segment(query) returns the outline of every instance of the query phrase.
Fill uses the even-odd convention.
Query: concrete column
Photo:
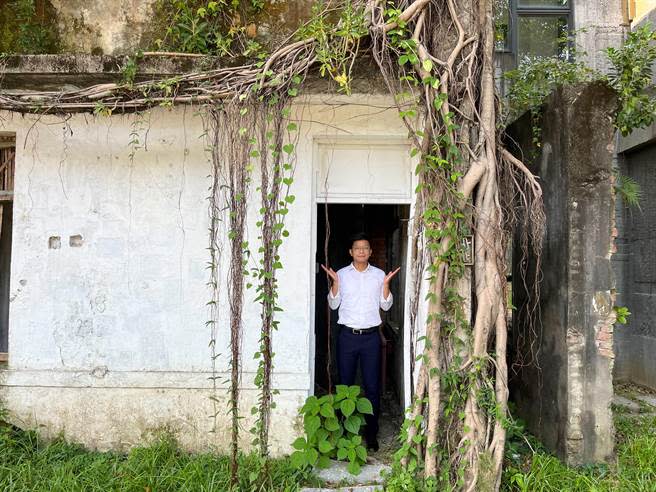
[[[622,14],[622,2],[627,0],[599,0],[595,1],[585,0],[571,0],[573,7],[575,37],[578,51],[582,52],[587,65],[594,69],[605,73],[608,69],[608,59],[602,51],[609,47],[619,47],[622,43],[628,27],[624,22]]]
[[[543,440],[545,444],[568,463],[574,465],[606,461],[613,456],[614,435],[611,414],[613,353],[612,346],[614,289],[610,262],[614,213],[614,201],[612,192],[613,128],[608,115],[615,104],[614,93],[602,83],[561,88],[550,97],[543,111],[541,154],[533,165],[543,185],[547,227],[543,250],[537,325],[531,330],[527,322],[527,293],[521,280],[518,243],[515,256],[513,301],[517,307],[511,340],[511,355],[517,371],[511,383],[511,392],[520,416],[527,421],[529,429]],[[531,139],[531,122],[521,120],[510,130],[528,156]],[[528,259],[529,277],[535,277],[535,259]]]

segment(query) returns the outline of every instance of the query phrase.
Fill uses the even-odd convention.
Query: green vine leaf
[[[366,414],[373,415],[373,408],[371,403],[368,399],[364,398],[359,398],[357,402],[357,410],[361,413]]]
[[[361,424],[359,417],[351,415],[344,422],[344,426],[346,430],[354,434],[356,434],[359,432]]]
[[[356,405],[353,401],[349,399],[346,399],[341,402],[340,407],[341,410],[343,414],[347,417],[349,417],[354,411],[356,407]]]
[[[321,415],[327,418],[334,418],[335,416],[334,410],[332,404],[328,402],[327,402],[322,405],[321,410]]]

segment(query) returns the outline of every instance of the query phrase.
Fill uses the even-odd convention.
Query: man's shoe
[[[376,452],[379,450],[379,444],[376,438],[372,438],[374,439],[367,439],[367,449]]]

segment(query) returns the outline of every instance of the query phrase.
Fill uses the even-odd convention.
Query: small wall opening
[[[340,382],[336,359],[337,349],[336,342],[338,334],[338,312],[329,310],[327,299],[328,287],[326,276],[320,265],[326,263],[326,239],[328,235],[327,253],[329,266],[336,271],[352,262],[349,253],[351,236],[358,232],[364,232],[370,237],[372,252],[370,263],[387,273],[397,267],[401,267],[399,274],[393,279],[390,286],[395,301],[388,312],[381,311],[382,324],[379,330],[382,342],[380,375],[381,391],[381,405],[379,438],[382,450],[386,443],[392,444],[402,420],[404,400],[404,373],[403,331],[407,242],[407,232],[409,212],[409,205],[322,204],[317,205],[317,236],[315,293],[315,395],[328,393],[329,381],[333,388]],[[359,369],[356,381],[360,380]]]
[[[0,133],[0,362],[6,362],[8,350],[9,307],[11,254],[13,210],[14,184],[15,150],[15,134]]]

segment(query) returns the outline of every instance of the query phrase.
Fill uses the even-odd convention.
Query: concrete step
[[[361,467],[361,472],[357,475],[353,475],[347,470],[348,463],[344,462],[331,460],[331,465],[325,469],[315,469],[316,475],[327,484],[327,487],[336,487],[334,488],[310,488],[302,489],[302,492],[319,492],[336,491],[371,492],[383,490],[381,486],[384,482],[383,475],[391,470],[390,466],[383,463],[375,459],[369,458],[370,461]]]
[[[382,492],[383,490],[382,486],[376,485],[366,485],[362,486],[343,487],[337,488],[307,488],[301,489],[301,492]]]

